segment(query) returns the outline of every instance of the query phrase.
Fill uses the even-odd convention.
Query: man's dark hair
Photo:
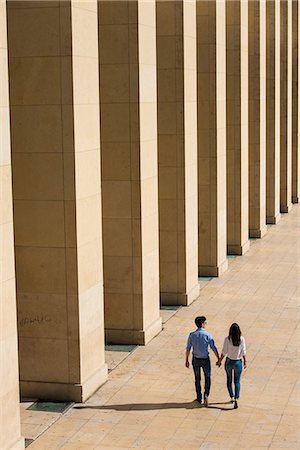
[[[195,323],[197,327],[197,328],[201,328],[203,323],[206,321],[206,317],[204,316],[199,316],[195,318]]]

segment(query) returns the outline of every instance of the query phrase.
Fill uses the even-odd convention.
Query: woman
[[[233,323],[230,328],[228,337],[225,338],[222,353],[217,364],[220,368],[223,358],[227,355],[225,363],[225,367],[227,378],[227,387],[232,403],[234,403],[234,409],[238,409],[238,401],[240,394],[240,379],[244,364],[244,370],[247,366],[246,357],[246,346],[244,337],[241,335],[241,331],[239,326],[237,323]],[[234,392],[233,394],[232,381],[232,374],[234,374]]]

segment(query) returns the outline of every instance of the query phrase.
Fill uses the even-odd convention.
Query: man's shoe
[[[238,408],[238,404],[236,399],[234,402],[234,409],[237,409]]]
[[[202,399],[196,398],[195,401],[196,401],[200,404],[202,404]]]
[[[235,400],[233,396],[230,401],[232,402],[230,403],[234,403]]]
[[[208,405],[208,400],[206,396],[204,399],[204,406],[207,407]]]

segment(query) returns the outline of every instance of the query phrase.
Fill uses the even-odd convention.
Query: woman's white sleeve
[[[242,355],[243,357],[246,353],[246,345],[245,340],[242,336]]]
[[[224,340],[224,342],[222,352],[223,355],[227,355],[228,351],[228,340],[227,336]]]

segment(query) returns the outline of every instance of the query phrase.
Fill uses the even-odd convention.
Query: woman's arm
[[[216,364],[217,365],[220,367],[223,359],[224,359],[225,355],[222,353],[219,359]]]
[[[242,345],[243,357],[242,355],[243,359],[244,367],[246,370],[247,365],[246,354],[246,345],[245,340],[242,336]]]

